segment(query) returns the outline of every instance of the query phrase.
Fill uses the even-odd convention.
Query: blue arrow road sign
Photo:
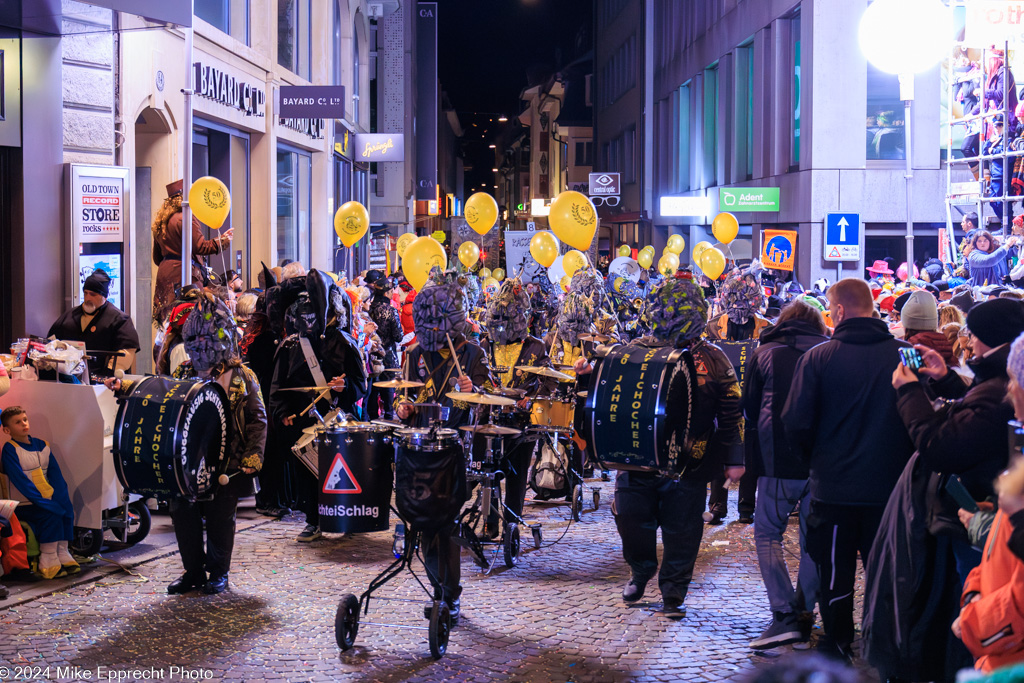
[[[855,261],[860,259],[860,215],[855,213],[827,213],[825,223],[824,255],[825,261]]]

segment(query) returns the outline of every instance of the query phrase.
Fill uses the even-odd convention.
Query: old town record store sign
[[[259,85],[242,81],[220,69],[200,62],[194,62],[196,95],[238,110],[248,116],[265,117],[266,94],[264,88]]]

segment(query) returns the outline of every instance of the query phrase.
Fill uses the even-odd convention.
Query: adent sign
[[[780,212],[780,189],[776,188],[720,188],[719,207],[720,211],[735,212]]]

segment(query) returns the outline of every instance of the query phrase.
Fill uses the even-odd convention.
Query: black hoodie
[[[837,325],[832,339],[811,349],[798,361],[790,395],[783,410],[782,419],[791,447],[810,465],[810,489],[813,500],[842,505],[869,505],[884,506],[914,447],[896,407],[897,396],[892,384],[892,375],[899,361],[898,349],[909,345],[892,337],[882,320],[870,318],[850,318]]]
[[[746,374],[742,395],[742,405],[747,424],[754,431],[749,444],[752,456],[750,464],[755,475],[789,479],[808,479],[808,466],[790,447],[782,426],[781,413],[789,395],[796,365],[801,356],[813,347],[829,339],[816,331],[814,326],[802,320],[788,320],[762,334],[758,348],[753,353]]]

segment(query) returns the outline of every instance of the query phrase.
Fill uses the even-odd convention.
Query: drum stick
[[[298,416],[304,416],[314,407],[316,403],[327,395],[332,389],[328,388],[323,391],[319,394],[316,397]]]
[[[556,330],[553,335],[553,341],[549,353],[549,357],[554,358],[554,353],[558,340],[558,333]]]
[[[230,480],[232,478],[243,472],[237,471],[231,475],[223,474],[219,475],[218,479],[218,483],[222,486],[226,486]]]
[[[450,338],[450,334],[446,333],[446,337],[449,348],[452,354],[452,357],[457,369],[459,376],[464,376],[464,373],[460,363],[451,339]]]

